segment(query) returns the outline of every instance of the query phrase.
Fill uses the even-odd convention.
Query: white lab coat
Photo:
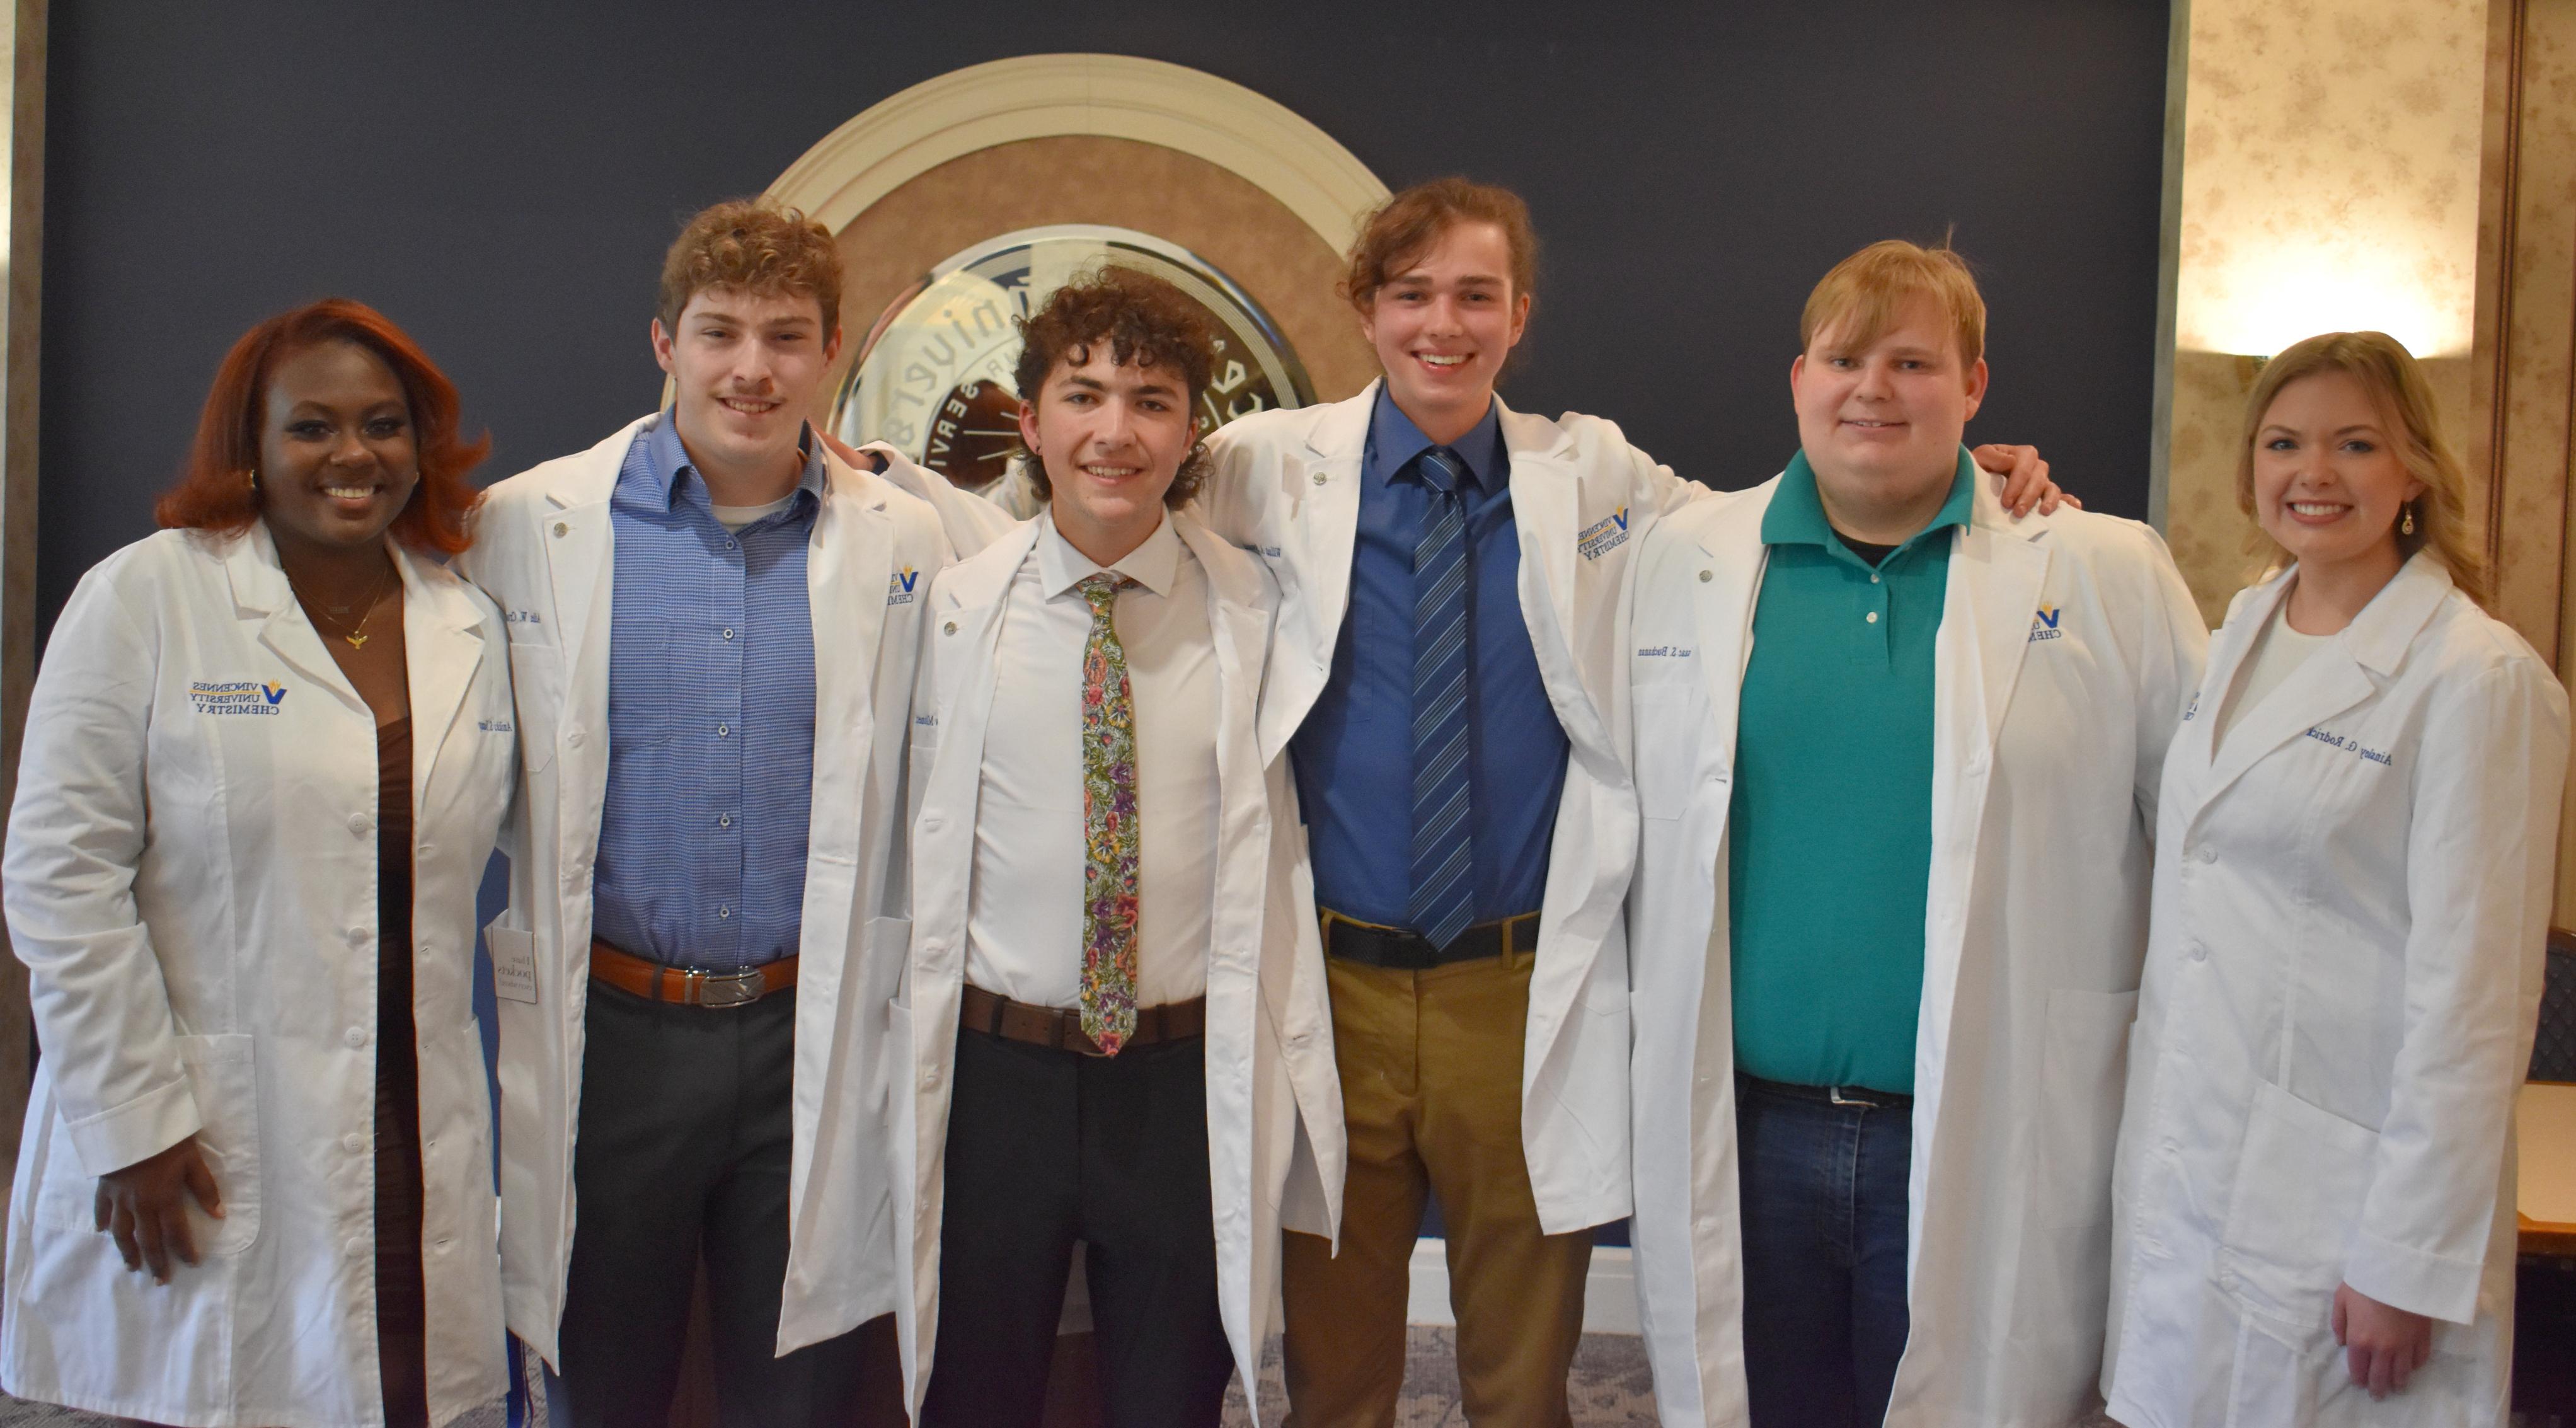
[[[1214,933],[1207,966],[1206,1105],[1221,1311],[1244,1383],[1255,1381],[1277,1280],[1280,1203],[1292,1162],[1339,1166],[1341,1107],[1333,1066],[1320,937],[1304,875],[1294,793],[1285,759],[1261,757],[1253,731],[1277,603],[1276,585],[1262,563],[1218,539],[1187,514],[1167,517],[1206,575],[1209,627],[1216,652],[1218,799]],[[940,575],[930,594],[930,628],[913,706],[912,793],[916,803],[913,902],[916,918],[909,980],[892,1016],[915,1090],[899,1113],[898,1223],[911,1226],[906,1301],[913,1311],[899,1321],[910,1401],[917,1413],[934,1359],[946,1133],[959,1015],[983,749],[995,694],[998,639],[1017,571],[1041,530],[1029,520]],[[1332,1132],[1324,1150],[1301,1144],[1300,1121]]]
[[[2459,592],[2436,559],[2416,555],[2355,619],[2212,746],[2224,695],[2294,577],[2286,574],[2239,594],[2217,639],[2206,681],[2165,768],[2150,950],[2119,1152],[2119,1229],[2107,1388],[2112,1413],[2133,1428],[2205,1423],[2499,1425],[2507,1421],[2516,1242],[2512,1118],[2539,1005],[2569,724],[2566,694],[2529,645]],[[2329,1331],[2336,1284],[2435,1319],[2434,1356],[2403,1393],[2376,1404],[2352,1382]]]
[[[2109,1183],[2127,1040],[2146,941],[2152,811],[2164,751],[2200,673],[2206,633],[2161,541],[2144,525],[2069,509],[2012,523],[1980,479],[1969,525],[1954,533],[1936,656],[1931,846],[1910,1181],[1909,1300],[1912,1326],[1886,1422],[1947,1428],[2061,1428],[2088,1408],[2098,1374],[2110,1231]],[[1643,834],[1629,906],[1635,985],[1635,1245],[1643,1327],[1664,1422],[1678,1426],[1744,1422],[1743,1303],[1725,867],[1739,694],[1766,557],[1760,526],[1778,481],[1668,516],[1639,558],[1629,656]]]
[[[947,553],[935,512],[880,479],[827,457],[827,489],[810,538],[808,581],[817,681],[811,830],[802,909],[793,1099],[789,1250],[777,1344],[780,1354],[842,1333],[897,1306],[883,1010],[897,988],[907,943],[901,786],[907,710],[919,647],[923,591]],[[550,461],[492,487],[465,568],[505,611],[526,766],[504,845],[511,854],[511,908],[492,935],[496,959],[532,945],[536,1001],[500,1001],[504,1285],[511,1330],[553,1363],[577,1217],[571,1168],[582,1070],[592,912],[591,883],[609,766],[609,639],[614,561],[610,497],[631,440],[659,415],[635,423],[586,452]]]
[[[378,1008],[378,758],[375,720],[296,601],[265,525],[235,537],[167,530],[123,549],[86,574],[56,624],[30,708],[5,867],[7,916],[43,1045],[10,1203],[0,1377],[11,1394],[168,1424],[308,1426],[384,1423],[374,1301],[374,1130]],[[430,1414],[439,1422],[497,1398],[505,1386],[485,1075],[472,999],[476,890],[509,796],[516,745],[501,622],[487,600],[437,564],[398,549],[413,736],[413,950]],[[201,1263],[175,1266],[167,1286],[125,1268],[110,1237],[92,1229],[96,1180],[195,1134],[204,1150],[226,1213],[216,1221],[189,1205]]]
[[[1628,757],[1624,579],[1643,538],[1661,513],[1711,493],[1656,465],[1606,420],[1571,414],[1554,421],[1500,407],[1521,560],[1518,594],[1548,698],[1572,746],[1554,830],[1530,989],[1522,1073],[1524,1154],[1543,1230],[1562,1234],[1628,1215],[1629,962],[1622,908],[1635,851],[1636,813]],[[1329,405],[1261,413],[1222,427],[1208,443],[1214,466],[1193,507],[1219,536],[1257,551],[1279,581],[1282,604],[1258,726],[1265,761],[1284,749],[1326,683],[1348,606],[1364,454],[1378,383],[1355,397]],[[1324,1182],[1332,1203],[1311,1204],[1292,1178],[1287,1227],[1327,1235],[1338,1222],[1339,1174]]]

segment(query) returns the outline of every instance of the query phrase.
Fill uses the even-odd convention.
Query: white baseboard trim
[[[1593,1252],[1585,1287],[1584,1333],[1640,1334],[1632,1250],[1624,1246],[1597,1246]],[[1418,1240],[1411,1259],[1408,1319],[1414,1325],[1448,1326],[1455,1323],[1450,1297],[1450,1282],[1444,1240],[1426,1237]]]

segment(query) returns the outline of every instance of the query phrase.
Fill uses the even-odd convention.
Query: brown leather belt
[[[1541,913],[1533,912],[1468,927],[1447,948],[1435,948],[1420,932],[1361,921],[1328,909],[1319,910],[1325,954],[1382,969],[1421,971],[1455,963],[1532,952],[1537,944]]]
[[[676,967],[633,956],[595,937],[591,945],[590,974],[594,979],[637,996],[659,1002],[715,1008],[734,1008],[748,1005],[769,994],[792,988],[797,980],[797,956],[790,956],[761,966],[734,972],[717,972]]]
[[[1032,1007],[966,984],[961,991],[961,1029],[1095,1057],[1106,1055],[1081,1028],[1079,1010]],[[1206,1019],[1205,996],[1137,1010],[1135,1030],[1121,1046],[1126,1049],[1204,1035]]]

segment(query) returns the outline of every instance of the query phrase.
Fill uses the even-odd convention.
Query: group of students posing
[[[1197,428],[1216,342],[1203,312],[1162,281],[1113,266],[1075,280],[1023,319],[1021,518],[880,446],[852,450],[805,424],[843,342],[830,234],[760,202],[708,209],[669,252],[652,337],[672,406],[478,494],[453,387],[380,315],[330,300],[261,324],[224,360],[164,527],[89,571],[55,625],[31,708],[5,856],[6,912],[44,1046],[9,1212],[0,1383],[19,1395],[204,1428],[438,1423],[502,1393],[505,1327],[542,1358],[556,1422],[662,1425],[702,1257],[724,1421],[1035,1425],[1074,1248],[1082,1245],[1108,1423],[1206,1426],[1278,1330],[1295,1425],[1390,1425],[1404,1368],[1408,1268],[1428,1196],[1445,1223],[1464,1408],[1475,1424],[1562,1428],[1594,1226],[1630,1218],[1645,1339],[1666,1424],[2065,1426],[2102,1406],[2124,1425],[2504,1422],[2515,1240],[2510,1119],[2537,1007],[2569,722],[2552,672],[2497,619],[2421,372],[2379,333],[2314,337],[2264,367],[2248,407],[2236,488],[2268,570],[2210,637],[2154,532],[2062,503],[2032,451],[1960,444],[1986,388],[1983,300],[1955,254],[1884,241],[1837,264],[1809,297],[1789,378],[1801,446],[1775,478],[1738,493],[1678,480],[1597,417],[1518,414],[1493,389],[1531,311],[1535,241],[1518,198],[1454,178],[1403,191],[1364,222],[1342,287],[1385,375],[1354,399]],[[510,911],[486,931],[500,1007],[499,1190],[473,994],[476,885],[495,842],[509,857]]]

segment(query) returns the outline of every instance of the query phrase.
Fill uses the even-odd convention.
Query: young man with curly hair
[[[697,1263],[707,1267],[717,1385],[726,1422],[790,1426],[844,1419],[856,1398],[893,1398],[890,1341],[873,1385],[856,1326],[895,1308],[883,1015],[905,955],[899,784],[923,607],[912,591],[948,549],[931,509],[817,444],[805,422],[839,345],[840,264],[829,233],[788,209],[734,201],[696,215],[669,252],[651,337],[675,399],[586,452],[548,462],[492,487],[467,571],[505,610],[522,751],[521,785],[503,842],[511,861],[511,910],[489,931],[500,1000],[504,1289],[509,1327],[554,1367],[548,1395],[560,1423],[658,1426],[668,1421]]]
[[[1255,715],[1278,591],[1267,569],[1183,511],[1207,466],[1194,415],[1215,358],[1213,330],[1202,309],[1164,280],[1113,266],[1061,288],[1022,325],[1020,428],[1041,513],[1008,526],[982,507],[983,549],[941,573],[928,592],[929,634],[913,708],[914,948],[897,1037],[910,1036],[913,1096],[898,1221],[912,1230],[912,1358],[927,1374],[925,1428],[1036,1428],[1074,1245],[1083,1243],[1107,1424],[1214,1428],[1234,1368],[1252,1382],[1273,1288],[1278,1200],[1297,1112],[1290,1065],[1329,1079],[1329,1050],[1280,1037],[1301,992],[1305,1024],[1321,1024],[1320,949],[1287,878],[1296,823],[1285,767],[1258,746]]]

